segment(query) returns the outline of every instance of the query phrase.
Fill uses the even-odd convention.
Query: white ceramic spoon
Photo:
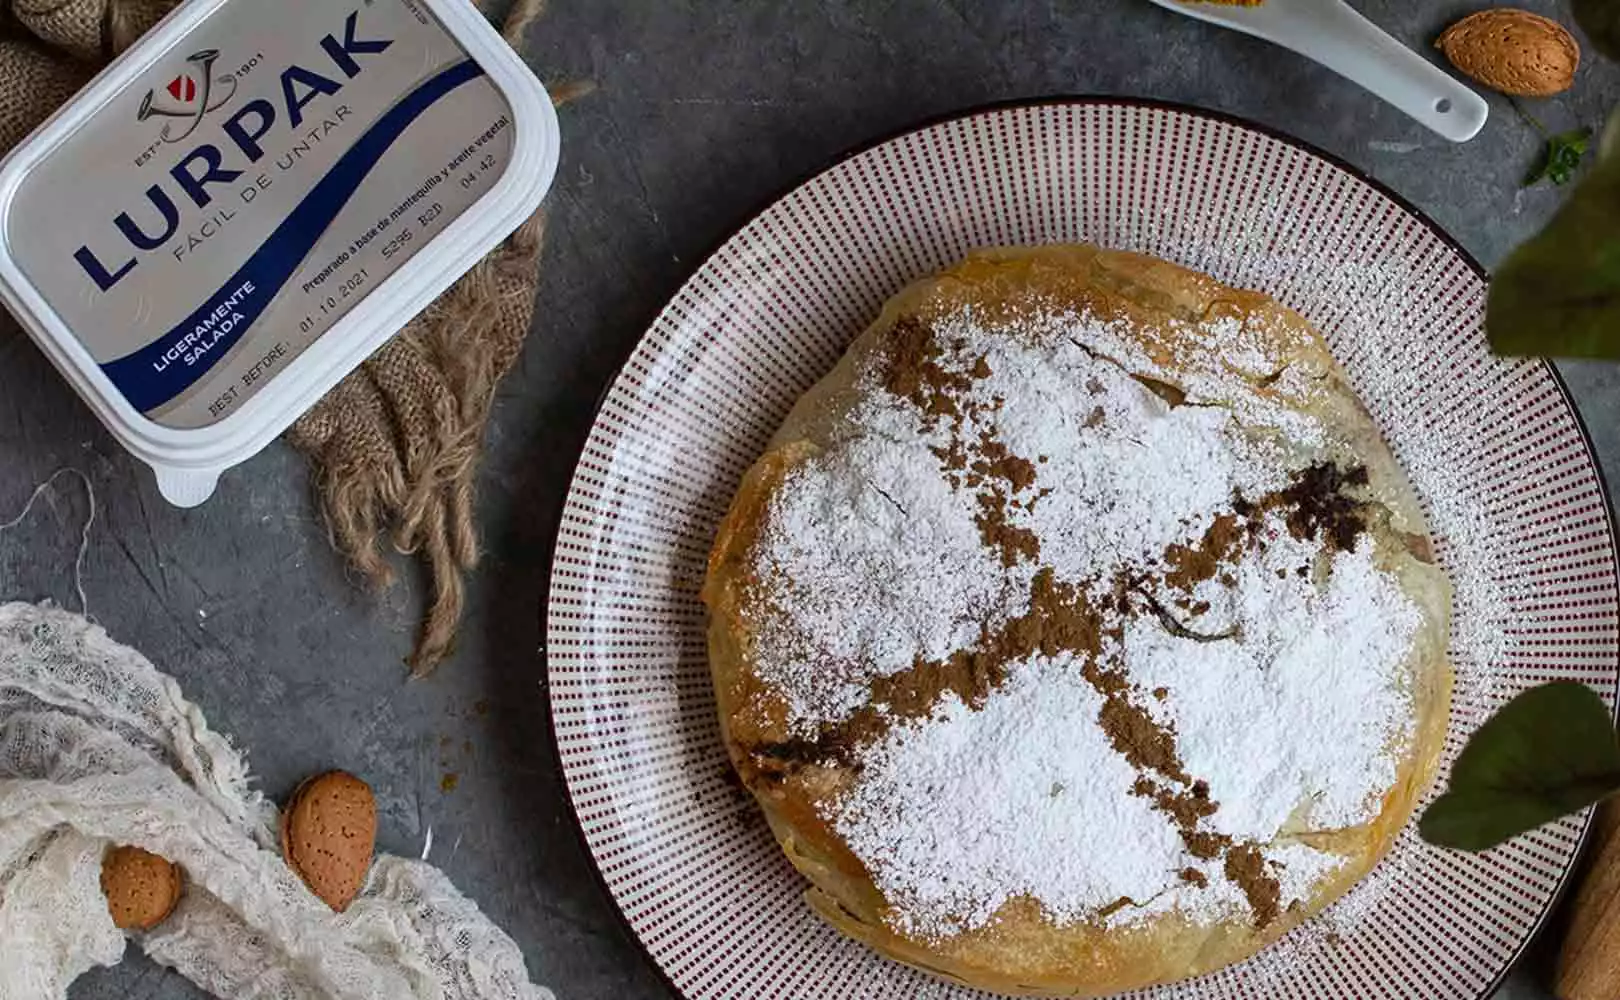
[[[1378,28],[1341,0],[1267,0],[1253,7],[1191,0],[1151,0],[1160,7],[1274,42],[1312,59],[1374,93],[1450,141],[1463,143],[1478,134],[1488,115],[1488,106],[1480,96]]]

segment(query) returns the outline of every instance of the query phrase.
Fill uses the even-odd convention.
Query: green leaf
[[[1581,181],[1545,229],[1515,250],[1497,271],[1488,292],[1486,330],[1493,349],[1500,354],[1573,357],[1620,357],[1620,157],[1600,159]]]
[[[1570,182],[1589,148],[1593,132],[1590,128],[1582,128],[1551,136],[1547,141],[1543,160],[1539,166],[1525,181],[1525,186],[1530,186],[1545,178],[1560,186]]]
[[[1455,762],[1448,791],[1431,804],[1420,821],[1419,832],[1431,844],[1478,852],[1587,806],[1620,790],[1620,744],[1610,710],[1593,690],[1578,682],[1560,681],[1533,688],[1514,698],[1474,733]]]
[[[1595,48],[1612,59],[1620,59],[1620,5],[1613,0],[1573,0],[1573,11],[1576,21],[1589,38]]]

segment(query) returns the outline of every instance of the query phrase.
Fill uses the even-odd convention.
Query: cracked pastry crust
[[[1445,660],[1450,608],[1450,586],[1434,562],[1427,526],[1405,476],[1318,334],[1304,320],[1261,294],[1229,288],[1203,275],[1154,258],[1083,245],[982,250],[947,272],[917,283],[894,298],[833,371],[801,398],[763,456],[748,472],[716,537],[703,596],[710,609],[709,654],[723,735],[735,769],[759,803],[786,856],[812,884],[805,895],[810,906],[836,929],[894,959],[971,987],[1020,995],[1098,996],[1201,974],[1249,957],[1338,898],[1377,863],[1406,822],[1435,773],[1447,723],[1451,675]],[[1350,487],[1380,561],[1423,616],[1406,665],[1415,725],[1375,819],[1349,829],[1292,831],[1298,842],[1341,856],[1346,862],[1301,900],[1267,920],[1190,921],[1173,911],[1120,927],[1101,919],[1058,922],[1029,896],[1008,901],[989,924],[941,939],[906,934],[887,918],[893,906],[827,816],[860,773],[860,743],[835,754],[811,752],[790,724],[787,703],[759,668],[759,593],[770,590],[755,556],[773,499],[799,466],[852,432],[847,416],[869,386],[857,376],[888,350],[905,324],[929,324],[966,307],[991,323],[1023,314],[1033,300],[1109,321],[1154,370],[1132,376],[1162,398],[1237,408],[1241,399],[1221,397],[1208,373],[1239,374],[1242,393],[1309,415],[1328,431],[1312,457],[1367,474]],[[1306,379],[1278,379],[1279,370],[1241,370],[1254,359],[1201,352],[1178,340],[1178,325],[1219,316],[1236,316],[1274,334],[1270,361],[1308,374]]]

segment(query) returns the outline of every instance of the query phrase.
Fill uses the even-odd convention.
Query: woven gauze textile
[[[86,619],[55,608],[18,603],[0,605],[0,942],[0,1000],[63,1000],[71,981],[91,968],[120,961],[127,936],[115,928],[99,883],[105,854],[115,844],[137,846],[181,865],[185,874],[181,903],[167,921],[134,939],[148,955],[219,998],[247,1000],[553,1000],[550,991],[531,984],[520,949],[439,871],[425,863],[382,854],[374,863],[359,898],[341,915],[317,900],[279,856],[278,811],[252,789],[246,762],[169,677]]]

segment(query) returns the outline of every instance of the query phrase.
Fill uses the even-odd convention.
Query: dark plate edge
[[[780,187],[726,232],[690,271],[689,277],[707,265],[724,247],[770,207],[820,175],[899,137],[943,124],[1015,108],[1070,105],[1143,107],[1177,112],[1218,121],[1264,135],[1322,159],[1370,187],[1415,218],[1488,284],[1489,273],[1467,248],[1411,201],[1346,159],[1274,127],[1227,112],[1170,100],[1106,95],[1056,96],[997,101],[926,118],[880,135],[838,154],[827,162]],[[561,758],[561,749],[554,716],[550,709],[550,605],[555,586],[555,555],[558,531],[553,531],[545,557],[547,589],[541,657],[543,690],[548,700],[547,737],[573,831],[588,861],[592,875],[626,934],[673,997],[690,1000],[648,949],[606,881],[584,831]],[[1489,1000],[1544,929],[1548,920],[1570,890],[1572,877],[1585,854],[1592,827],[1593,808],[1587,808],[1575,850],[1545,907],[1504,967],[1475,1000]],[[1574,420],[1592,466],[1605,509],[1617,581],[1620,581],[1620,537],[1617,533],[1613,501],[1590,433],[1562,374],[1549,360],[1537,359],[1557,387]],[[630,360],[645,338],[645,333],[630,347],[625,359],[606,380],[596,402],[589,428],[580,444],[559,520],[577,483],[580,462],[608,398]],[[1614,695],[1617,723],[1620,719],[1620,667],[1617,663]],[[1620,645],[1620,628],[1617,624],[1616,641]]]

